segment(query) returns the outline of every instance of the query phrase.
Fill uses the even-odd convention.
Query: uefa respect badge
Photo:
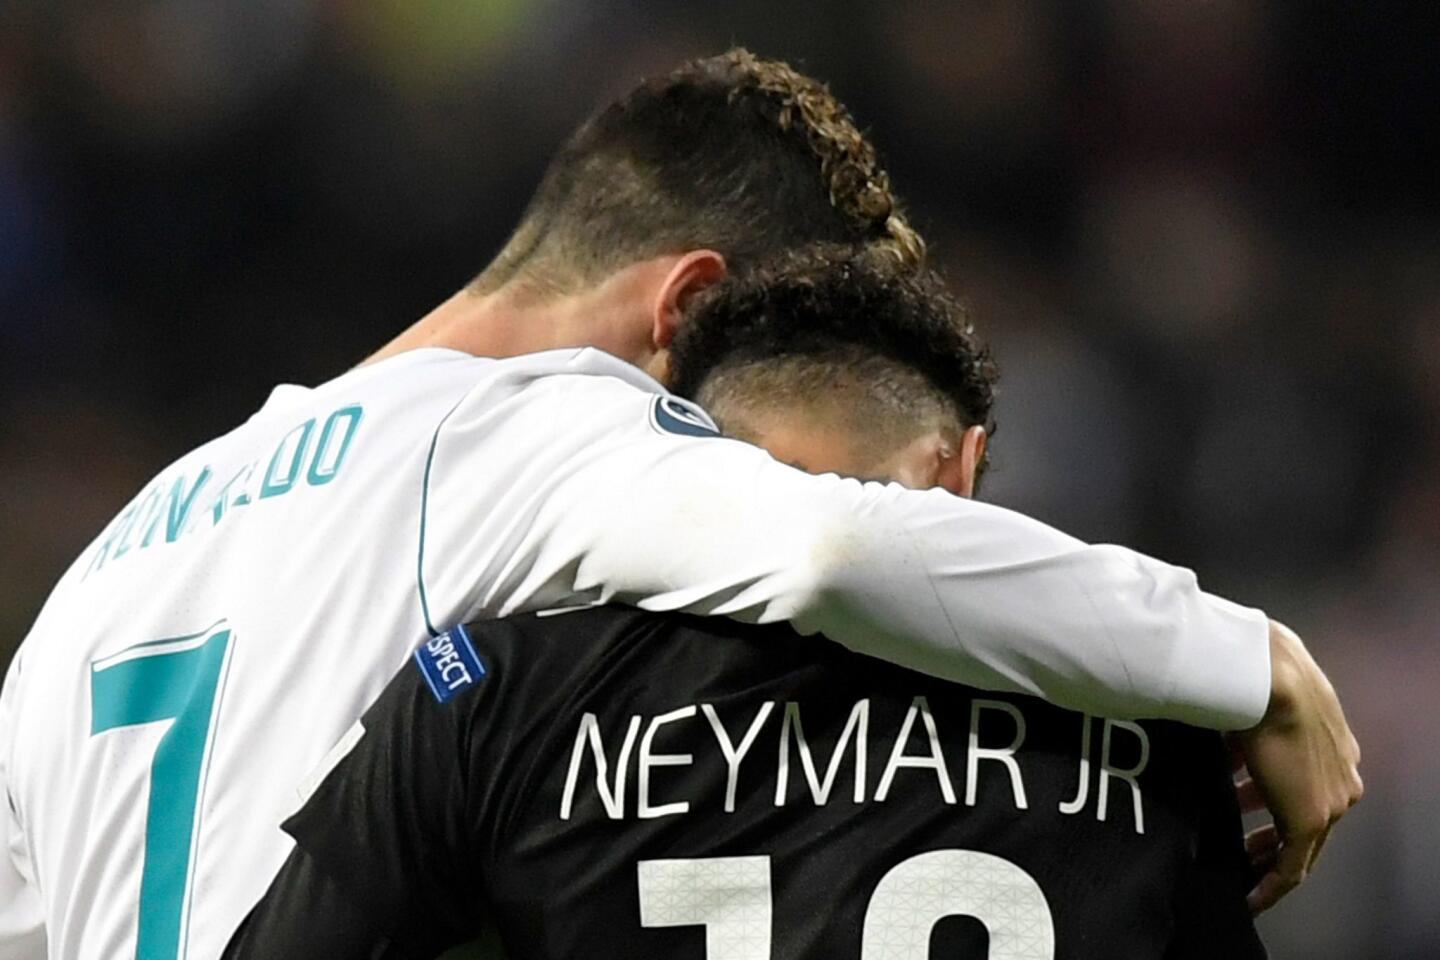
[[[457,626],[426,643],[414,652],[414,658],[428,686],[439,703],[444,704],[485,677],[487,672],[483,662],[476,651],[470,636],[463,626]]]

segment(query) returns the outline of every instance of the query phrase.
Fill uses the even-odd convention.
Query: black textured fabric
[[[931,956],[982,956],[1003,939],[1043,958],[1045,917],[1052,926],[1055,958],[1264,957],[1243,901],[1249,878],[1225,751],[1218,735],[1171,723],[1109,724],[1021,696],[987,693],[906,671],[780,627],[748,627],[726,621],[603,609],[560,616],[522,618],[470,627],[487,675],[442,705],[414,665],[407,665],[364,719],[367,733],[286,828],[366,921],[419,958],[468,939],[492,915],[513,958],[718,958],[722,956],[887,960],[928,942]],[[245,932],[259,943],[268,903],[302,887],[289,864]]]

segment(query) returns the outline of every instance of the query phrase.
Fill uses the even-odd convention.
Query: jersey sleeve
[[[38,892],[28,876],[28,849],[9,788],[9,776],[13,734],[13,716],[20,662],[18,655],[12,663],[0,695],[0,960],[37,960],[46,956],[46,940],[42,906]]]
[[[427,957],[475,937],[484,918],[479,862],[470,855],[473,821],[466,794],[469,712],[483,706],[487,691],[483,684],[460,698],[440,703],[416,663],[407,663],[361,720],[365,732],[312,793],[302,809],[282,825],[297,843],[294,852],[235,940],[233,956],[319,956],[305,947],[335,935],[334,944],[319,952],[331,957]],[[450,660],[442,663],[442,686],[457,678]],[[473,682],[483,667],[467,672]]]
[[[746,622],[790,621],[803,633],[821,632],[851,649],[949,680],[988,689],[1035,694],[1067,708],[1108,716],[1168,718],[1216,729],[1242,729],[1259,721],[1269,698],[1268,630],[1265,615],[1202,592],[1192,573],[1117,546],[1089,545],[1015,512],[937,492],[805,474],[746,444],[714,436],[695,408],[609,376],[551,375],[537,379],[498,406],[479,394],[460,402],[436,432],[426,471],[418,584],[431,634],[454,623],[558,606],[620,601],[643,609],[727,616]],[[488,498],[484,517],[476,517],[475,500],[503,480],[507,491]]]
[[[330,957],[339,960],[419,960],[418,955],[409,954],[389,937],[386,925],[303,848],[294,848],[267,892],[233,934],[221,960],[265,960],[276,957]]]

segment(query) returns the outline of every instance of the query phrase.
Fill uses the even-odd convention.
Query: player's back
[[[442,491],[430,480],[431,464],[455,451],[435,448],[441,426],[456,408],[503,449],[507,430],[536,430],[512,409],[548,387],[550,373],[602,373],[623,365],[594,351],[562,351],[514,361],[488,361],[445,350],[425,350],[356,370],[314,390],[282,386],[250,421],[173,463],[142,490],[75,563],[56,588],[16,658],[5,687],[3,780],[23,837],[20,854],[42,899],[51,957],[215,956],[290,847],[277,825],[297,805],[302,782],[426,632],[427,618],[484,608],[481,583],[503,595],[510,558],[463,554],[444,533],[472,531],[482,544],[489,524],[521,524],[544,483],[467,486],[453,469]],[[448,550],[439,560],[465,564],[476,593],[436,598],[437,560],[425,555],[428,495],[430,550]],[[492,465],[519,477],[555,466],[540,457],[533,463]],[[437,519],[435,497],[450,497]]]
[[[444,670],[466,655],[460,636],[423,648],[366,718],[364,739],[289,826],[303,849],[405,944],[443,943],[456,916],[475,921],[488,907],[516,957],[815,958],[986,957],[990,958],[1264,956],[1245,907],[1247,872],[1225,753],[1218,735],[1173,724],[1115,722],[1068,712],[1027,697],[993,695],[924,677],[787,630],[607,609],[476,625],[469,629],[485,678],[450,684]]]

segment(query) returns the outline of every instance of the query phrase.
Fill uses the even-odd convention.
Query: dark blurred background
[[[1309,0],[1208,0],[739,2],[722,5],[630,0],[13,0],[0,6],[0,664],[7,660],[63,568],[148,476],[183,450],[245,419],[277,381],[318,382],[344,370],[468,280],[501,244],[553,148],[592,107],[645,75],[740,42],[825,78],[874,134],[915,219],[994,346],[1004,374],[988,496],[1092,540],[1121,542],[1195,568],[1210,588],[1264,608],[1302,631],[1336,682],[1364,748],[1368,796],[1331,839],[1316,877],[1262,922],[1275,958],[1432,958],[1440,954],[1440,593],[1440,174],[1440,5]]]

